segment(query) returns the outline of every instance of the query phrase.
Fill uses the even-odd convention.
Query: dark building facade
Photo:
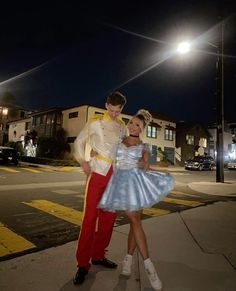
[[[178,124],[177,122],[176,133],[176,148],[180,147],[181,149],[181,161],[184,161],[196,155],[200,155],[209,154],[210,136],[211,138],[210,134],[206,128],[201,123],[197,122],[179,122]]]
[[[31,131],[36,131],[38,137],[51,137],[55,136],[57,131],[62,128],[62,112],[63,108],[50,108],[50,109],[34,112],[36,113],[31,113]]]
[[[4,102],[0,102],[0,145],[3,145],[7,143],[8,141],[8,131],[9,127],[8,122],[12,121],[17,119],[24,118],[27,113],[27,112],[23,107]]]

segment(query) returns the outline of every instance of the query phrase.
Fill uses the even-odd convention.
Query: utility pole
[[[224,128],[224,58],[223,54],[224,50],[224,22],[222,21],[220,25],[220,38],[218,47],[217,58],[216,68],[217,72],[217,100],[216,105],[217,109],[216,126],[217,124],[216,131],[216,149],[217,153],[216,158],[216,182],[219,182],[224,183],[224,144],[223,140]]]

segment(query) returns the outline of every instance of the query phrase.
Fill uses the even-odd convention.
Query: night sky
[[[60,2],[54,5],[33,4],[28,7],[8,5],[1,8],[0,59],[0,97],[6,92],[11,92],[15,97],[16,103],[30,109],[41,109],[51,107],[65,107],[83,104],[88,104],[102,107],[109,92],[118,89],[126,95],[128,100],[124,113],[133,114],[140,108],[175,117],[177,121],[201,121],[206,124],[214,122],[216,117],[216,63],[215,48],[207,43],[218,44],[220,19],[225,19],[224,60],[225,102],[225,120],[236,123],[236,22],[234,1],[180,1],[150,1],[107,1],[89,1],[79,6],[76,1]],[[173,53],[176,43],[186,39],[195,42],[194,51],[182,56]]]

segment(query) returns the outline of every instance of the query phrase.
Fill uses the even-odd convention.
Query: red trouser
[[[112,229],[116,218],[116,213],[105,211],[101,209],[97,209],[97,206],[100,200],[112,173],[112,166],[106,176],[101,175],[93,172],[88,180],[87,185],[85,200],[84,211],[84,215],[79,237],[77,251],[76,256],[78,264],[78,267],[81,266],[88,268],[90,267],[89,262],[91,258],[97,260],[104,258],[105,250],[108,246],[111,238],[112,233]]]

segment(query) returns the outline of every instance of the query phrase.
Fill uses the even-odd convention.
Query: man
[[[78,269],[74,278],[74,284],[79,284],[83,283],[90,267],[90,258],[93,265],[101,265],[108,268],[117,268],[116,264],[105,258],[105,250],[109,244],[116,215],[115,213],[97,209],[97,206],[100,200],[112,173],[112,164],[115,157],[117,144],[121,141],[125,134],[126,130],[124,123],[118,117],[122,110],[126,102],[126,97],[117,91],[109,95],[105,105],[107,112],[103,115],[95,115],[85,126],[76,139],[74,145],[75,151],[74,155],[88,177],[85,197],[83,222],[80,231],[76,256],[78,265]],[[85,160],[85,148],[87,142],[92,147],[93,156],[90,162]]]

